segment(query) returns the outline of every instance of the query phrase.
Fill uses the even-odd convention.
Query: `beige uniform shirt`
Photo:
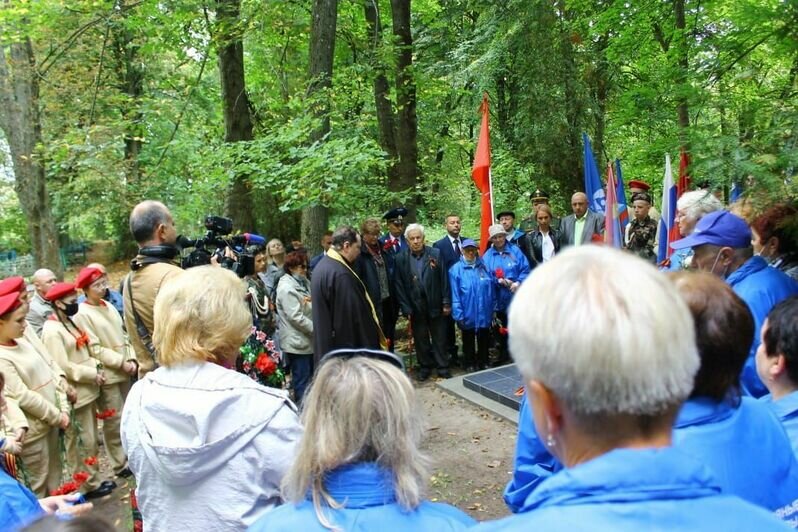
[[[120,368],[124,363],[131,360],[135,360],[135,356],[130,348],[124,333],[122,319],[117,310],[111,305],[104,302],[96,306],[85,301],[79,305],[79,312],[74,318],[75,323],[83,330],[87,332],[92,340],[90,347],[93,356],[103,364],[106,378],[106,384],[115,384],[126,381],[131,377]]]

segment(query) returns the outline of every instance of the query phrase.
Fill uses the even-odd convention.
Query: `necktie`
[[[455,238],[453,241],[453,245],[455,253],[457,257],[461,257],[461,252],[459,244],[459,239]]]

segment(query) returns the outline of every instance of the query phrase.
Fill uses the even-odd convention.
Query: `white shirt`
[[[550,232],[545,233],[541,232],[542,238],[542,243],[541,245],[543,262],[547,262],[554,256],[555,252],[554,243],[551,237]]]

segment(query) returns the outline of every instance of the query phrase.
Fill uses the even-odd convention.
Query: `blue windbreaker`
[[[658,449],[616,449],[583,464],[554,474],[529,495],[519,513],[501,520],[482,524],[476,529],[491,530],[562,531],[751,531],[790,530],[786,525],[768,512],[733,496],[721,494],[721,489],[701,463],[672,448]]]
[[[523,394],[520,406],[514,468],[511,479],[505,489],[503,497],[506,504],[513,513],[517,513],[523,508],[524,502],[530,493],[536,489],[539,484],[555,473],[563,469],[562,465],[555,457],[550,454],[536,432],[526,394]]]
[[[492,274],[495,279],[497,270],[501,268],[503,272],[504,278],[514,282],[522,282],[526,279],[530,272],[530,265],[523,253],[517,245],[507,242],[503,251],[499,253],[494,247],[489,247],[484,254],[482,259],[486,267]],[[514,294],[506,287],[499,286],[496,311],[506,312]]]
[[[674,448],[701,460],[712,472],[725,493],[733,494],[761,507],[776,512],[792,506],[798,511],[798,466],[787,436],[779,421],[766,405],[750,397],[743,397],[738,406],[733,406],[727,401],[718,402],[707,398],[696,398],[688,400],[681,409],[676,421],[673,439]]]
[[[0,530],[4,532],[17,530],[26,526],[44,514],[43,510],[34,494],[18,481],[9,475],[4,469],[0,468]]]
[[[746,392],[755,397],[760,397],[769,393],[761,381],[756,371],[755,354],[760,342],[760,329],[769,312],[776,304],[790,296],[798,293],[798,283],[787,275],[776,268],[770,268],[765,260],[759,256],[754,256],[746,261],[743,265],[732,273],[726,280],[733,289],[747,304],[753,315],[755,324],[754,337],[750,352],[741,376],[741,382]]]
[[[449,271],[449,275],[452,304],[452,319],[465,329],[470,330],[490,327],[497,300],[497,286],[491,273],[485,266],[481,259],[477,258],[475,263],[469,265],[462,256],[459,261],[453,265]]]
[[[783,397],[777,401],[773,401],[771,395],[766,395],[759,400],[767,405],[774,413],[778,417],[786,431],[796,457],[798,457],[798,390]]]
[[[333,499],[344,506],[340,509],[333,509],[327,506],[322,507],[328,520],[337,530],[350,531],[354,530],[371,531],[375,530],[392,531],[431,531],[440,532],[465,529],[476,523],[473,519],[453,506],[438,503],[424,502],[413,511],[408,512],[399,505],[395,498],[392,473],[374,463],[361,463],[342,467],[328,474],[324,482],[326,490]],[[311,531],[330,532],[318,520],[312,501],[308,499],[297,505],[287,503],[267,513],[248,529],[255,532],[307,532]]]

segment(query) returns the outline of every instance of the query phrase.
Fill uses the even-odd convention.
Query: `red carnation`
[[[87,466],[92,466],[96,465],[98,460],[96,456],[92,456],[85,459],[84,462]]]
[[[505,327],[499,327],[498,331],[500,335],[505,336],[508,334],[508,329]]]
[[[79,484],[83,484],[89,477],[89,473],[80,471],[82,472],[78,472],[74,473],[72,477],[75,482]]]
[[[505,278],[505,274],[503,268],[500,267],[495,269],[495,275],[497,279],[503,279]]]
[[[273,359],[269,355],[265,353],[261,353],[256,360],[255,366],[258,371],[264,375],[269,375],[273,373],[277,368],[277,366]]]

